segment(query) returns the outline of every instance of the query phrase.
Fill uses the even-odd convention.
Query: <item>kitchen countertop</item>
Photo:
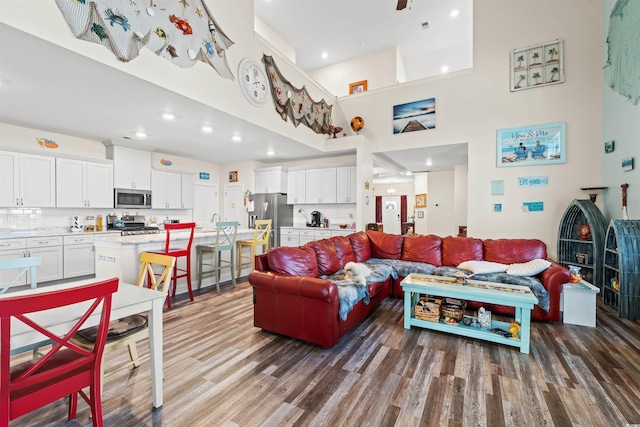
[[[164,243],[166,240],[166,234],[163,229],[157,234],[151,234],[131,235],[125,236],[110,234],[104,234],[100,236],[96,236],[94,243],[98,245],[104,244],[109,245],[136,245],[152,243]],[[218,230],[202,228],[204,229],[196,229],[194,236],[194,240],[203,239],[208,239],[212,244]],[[189,236],[189,232],[182,232],[178,233],[172,233],[172,241],[188,240]],[[253,229],[238,228],[237,236],[248,236],[253,237],[254,231]]]
[[[34,229],[32,230],[16,230],[0,232],[0,239],[9,239],[35,237],[56,236],[75,236],[92,235],[96,236],[101,235],[107,235],[120,234],[121,231],[112,230],[97,232],[76,232],[66,231],[63,229]]]
[[[356,232],[356,228],[344,228],[344,229],[337,226],[331,226],[327,228],[320,227],[300,226],[282,226],[279,228],[284,229],[289,229],[310,230],[318,230],[339,231],[349,231]]]

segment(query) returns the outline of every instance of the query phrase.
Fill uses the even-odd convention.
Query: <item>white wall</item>
[[[394,88],[370,91],[360,96],[340,98],[340,104],[346,117],[362,116],[367,124],[359,133],[367,138],[374,152],[465,142],[469,148],[468,181],[468,234],[480,238],[494,237],[539,238],[547,244],[549,256],[555,257],[558,223],[567,206],[573,199],[586,197],[580,188],[587,184],[598,185],[601,174],[601,142],[598,137],[601,133],[601,69],[599,45],[601,7],[599,3],[578,0],[556,1],[526,1],[495,0],[474,2],[474,67],[472,71],[398,85]],[[558,165],[500,168],[496,166],[496,129],[555,122],[567,122],[567,163]],[[516,92],[509,92],[509,52],[514,49],[545,42],[554,38],[564,38],[566,81],[561,84]],[[431,97],[436,97],[437,115],[437,129],[397,135],[391,133],[391,106]],[[500,215],[493,215],[490,208],[495,199],[490,196],[491,180],[505,180],[504,212]],[[522,189],[517,186],[518,176],[547,175],[550,185],[541,189]],[[519,206],[533,197],[544,202],[544,212],[525,214]]]
[[[456,227],[461,226],[467,226],[467,216],[468,206],[467,202],[468,196],[468,178],[467,165],[457,165],[454,170],[454,223]]]
[[[309,76],[320,83],[324,87],[337,96],[344,96],[349,95],[349,83],[367,80],[367,86],[369,90],[390,86],[395,84],[398,80],[396,63],[398,55],[396,47],[367,55],[337,64],[314,70],[309,72]]]
[[[255,32],[267,42],[281,53],[286,58],[293,63],[296,63],[296,50],[290,45],[268,25],[256,15],[254,18],[254,24]]]
[[[640,104],[635,105],[608,87],[607,82],[603,78],[602,85],[602,137],[600,142],[600,152],[603,153],[602,142],[609,140],[614,140],[614,149],[612,153],[602,154],[602,185],[608,187],[598,199],[604,201],[604,209],[603,213],[607,221],[621,218],[621,184],[625,183],[629,184],[627,195],[628,214],[631,219],[640,219]],[[616,2],[612,0],[603,0],[602,4],[603,12],[602,17],[601,56],[601,63],[603,67],[607,60],[607,46],[606,41],[609,29],[609,17]],[[634,157],[634,170],[626,172],[622,171],[621,166],[622,158]]]

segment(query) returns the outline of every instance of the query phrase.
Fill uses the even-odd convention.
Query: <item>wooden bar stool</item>
[[[238,221],[231,221],[223,222],[217,221],[217,233],[214,245],[196,245],[197,263],[198,289],[200,289],[203,274],[214,273],[216,280],[216,288],[218,293],[220,293],[220,276],[222,268],[230,268],[232,282],[234,287],[236,286],[235,277],[235,264],[236,238],[238,225]],[[213,253],[213,264],[204,263],[204,253]],[[226,250],[230,251],[230,261],[222,260],[221,253]],[[211,266],[211,270],[204,271],[202,266]]]
[[[240,278],[243,265],[251,265],[253,270],[255,267],[256,246],[263,246],[263,252],[266,252],[269,248],[269,240],[271,232],[272,220],[268,220],[256,220],[253,240],[238,240],[238,252],[237,257],[238,261],[237,272],[237,277]],[[243,257],[243,250],[246,245],[250,248],[250,253],[248,257]],[[243,264],[243,259],[248,259],[249,263]]]
[[[171,278],[173,287],[171,296],[175,297],[178,278],[186,277],[190,301],[194,300],[191,281],[191,273],[190,269],[191,263],[191,248],[193,240],[196,222],[187,223],[165,224],[166,236],[165,247],[163,251],[148,251],[154,253],[176,257],[176,261],[173,270],[173,274]],[[178,232],[186,230],[190,231],[188,242],[186,248],[179,248],[171,247],[171,232],[176,231]],[[186,258],[186,264],[185,268],[178,268],[179,258]],[[167,307],[171,309],[170,296],[167,294]],[[174,242],[176,237],[174,232]]]

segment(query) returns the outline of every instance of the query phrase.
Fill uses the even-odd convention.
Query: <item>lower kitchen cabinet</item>
[[[80,235],[78,236],[64,236],[64,278],[70,278],[95,274],[94,236],[90,235]]]
[[[20,258],[24,258],[26,255],[26,239],[22,238],[23,239],[6,239],[0,240],[0,260],[6,260]],[[0,270],[0,289],[3,289],[5,285],[11,281],[19,271],[19,269],[12,269],[8,270]],[[27,281],[27,275],[23,275],[11,286],[17,286],[26,285]]]
[[[62,236],[52,236],[50,237],[41,237],[27,238],[27,244],[26,257],[41,257],[42,264],[37,267],[37,283],[63,279],[63,255]]]
[[[288,228],[280,228],[280,246],[295,247],[300,246],[300,242],[299,231],[298,229]]]

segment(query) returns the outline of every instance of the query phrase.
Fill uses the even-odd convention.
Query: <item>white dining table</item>
[[[117,319],[145,311],[149,311],[149,340],[153,407],[158,408],[163,405],[163,307],[166,296],[164,293],[126,283],[120,282],[117,292],[112,296],[111,320]],[[88,302],[80,303],[35,313],[29,316],[34,321],[53,332],[62,334],[67,333],[89,306]],[[46,343],[46,337],[16,319],[12,319],[11,332],[11,355],[31,350],[39,344]],[[45,292],[73,287],[108,279],[102,278],[78,281],[48,286],[0,295],[1,298]],[[98,309],[84,323],[83,328],[98,325],[100,318],[100,310]]]

